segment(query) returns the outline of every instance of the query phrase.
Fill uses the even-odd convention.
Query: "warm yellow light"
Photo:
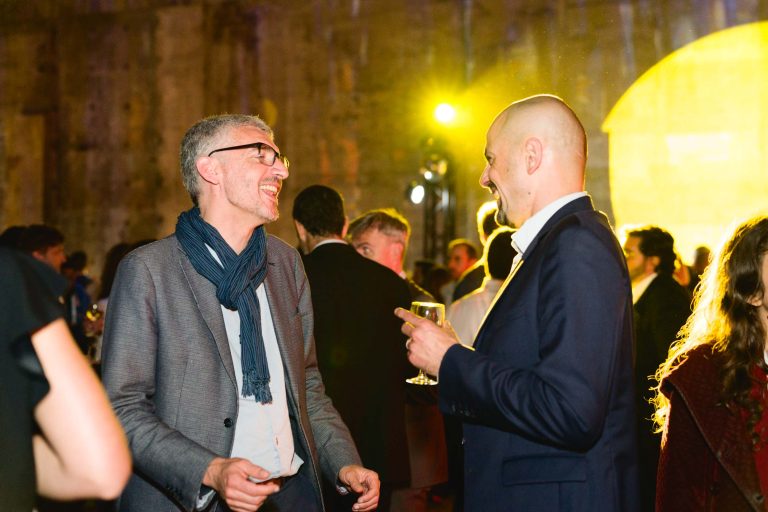
[[[441,103],[435,108],[434,112],[434,116],[436,120],[442,124],[451,124],[455,120],[456,116],[456,109],[451,105],[447,103]]]
[[[717,246],[724,230],[735,220],[758,213],[768,213],[768,127],[765,121],[768,109],[768,21],[736,27],[707,36],[673,53],[648,71],[619,100],[603,125],[603,130],[609,133],[610,184],[616,224],[656,224],[671,232],[684,259],[689,261],[695,247],[699,245]]]

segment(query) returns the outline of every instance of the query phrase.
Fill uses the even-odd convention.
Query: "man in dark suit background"
[[[410,477],[404,417],[405,397],[405,379],[410,368],[403,349],[405,338],[400,332],[400,324],[391,312],[397,307],[409,307],[410,297],[406,282],[385,267],[360,255],[344,241],[347,225],[342,196],[335,190],[321,185],[312,185],[298,193],[293,206],[293,217],[303,254],[305,269],[310,284],[315,320],[314,330],[319,364],[328,394],[351,432],[364,463],[378,471],[382,484],[380,510],[388,510],[392,490],[409,486]],[[335,493],[325,493],[331,497],[330,510],[349,510],[355,499],[340,497]]]
[[[671,344],[691,313],[691,298],[688,291],[672,277],[676,257],[672,235],[658,226],[647,226],[629,230],[623,247],[632,284],[636,340],[636,372],[637,412],[641,505],[642,510],[653,511],[655,502],[656,474],[660,448],[660,435],[653,432],[654,427],[652,419],[654,408],[650,403],[654,394],[652,390],[656,383],[651,381],[660,364],[665,361]]]
[[[438,386],[425,386],[410,384],[406,387],[406,432],[409,446],[412,490],[421,497],[417,499],[413,497],[410,501],[423,502],[429,488],[448,480],[449,455],[446,451],[446,436],[443,418],[437,406]],[[367,211],[351,221],[347,235],[349,242],[359,254],[388,268],[407,283],[412,301],[435,302],[436,298],[408,277],[403,267],[411,231],[409,221],[393,208],[380,208]],[[413,510],[412,506],[406,510]]]
[[[486,165],[480,181],[497,198],[499,224],[520,226],[512,238],[519,255],[476,337],[474,351],[458,343],[453,331],[399,309],[412,364],[440,377],[440,409],[464,419],[465,510],[489,512],[514,510],[635,511],[638,506],[633,360],[632,306],[630,284],[621,248],[605,216],[595,210],[584,190],[586,135],[575,113],[559,98],[541,94],[512,104],[497,117],[487,133]]]

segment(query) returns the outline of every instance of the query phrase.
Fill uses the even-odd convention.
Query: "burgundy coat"
[[[718,511],[729,512],[766,510],[765,501],[761,491],[750,439],[738,409],[720,404],[720,355],[712,353],[711,346],[701,346],[692,351],[686,360],[662,382],[662,391],[671,404],[657,475],[656,511],[660,512],[699,511]]]

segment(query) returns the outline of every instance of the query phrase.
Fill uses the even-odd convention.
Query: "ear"
[[[348,217],[345,216],[344,226],[343,227],[341,235],[342,238],[346,238],[346,237],[348,230],[349,225],[349,221]]]
[[[763,302],[763,295],[758,293],[753,296],[746,301],[751,305],[755,307],[759,307],[761,306]]]
[[[646,270],[650,270],[650,272],[656,272],[656,269],[660,263],[660,257],[658,256],[649,256],[651,257],[646,257],[645,260]]]
[[[404,255],[405,247],[403,243],[400,242],[390,243],[389,249],[394,261],[402,262],[404,259]]]
[[[523,148],[526,168],[526,170],[529,175],[534,173],[540,167],[543,157],[543,144],[538,138],[532,137],[525,141]]]
[[[204,156],[197,159],[195,163],[198,173],[203,180],[214,185],[218,184],[220,180],[220,169],[218,161],[214,158]]]
[[[294,219],[294,224],[298,237],[301,242],[305,242],[306,240],[307,232],[305,227],[298,221]]]

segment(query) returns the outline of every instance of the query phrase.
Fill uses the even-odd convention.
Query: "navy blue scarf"
[[[272,399],[269,387],[270,378],[260,321],[260,308],[256,290],[266,277],[267,270],[265,229],[261,226],[255,229],[245,249],[238,255],[225,241],[216,229],[202,219],[198,207],[180,214],[176,227],[176,236],[196,271],[215,285],[217,299],[225,308],[239,311],[240,324],[241,360],[243,376],[242,397],[254,396],[258,403],[270,403]],[[221,261],[221,265],[214,259],[206,245],[213,249]]]

